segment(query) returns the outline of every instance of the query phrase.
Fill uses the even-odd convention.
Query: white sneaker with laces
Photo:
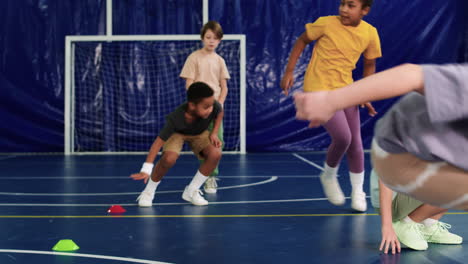
[[[189,202],[195,205],[200,206],[208,205],[208,201],[203,198],[202,195],[203,194],[202,191],[197,189],[193,190],[190,189],[187,185],[182,195],[182,197],[184,200]]]
[[[447,244],[460,244],[464,241],[462,237],[452,233],[447,230],[451,228],[451,225],[449,224],[438,221],[437,223],[429,227],[424,226],[420,229],[424,237],[428,243]]]
[[[141,207],[150,207],[152,206],[152,202],[154,198],[155,193],[154,192],[152,193],[147,191],[143,191],[140,195],[136,200],[138,201],[138,205]]]
[[[358,191],[354,192],[354,190],[351,195],[351,208],[357,211],[364,212],[367,210],[367,206],[366,193],[362,191]]]
[[[320,180],[322,184],[323,190],[330,203],[334,204],[335,205],[343,205],[345,202],[345,198],[343,193],[339,184],[336,176],[332,177],[327,177],[322,173],[320,176]]]
[[[217,188],[218,186],[217,184],[218,178],[217,178],[213,176],[209,176],[204,185],[204,189],[205,193],[208,193],[213,194],[217,192]]]
[[[424,238],[421,232],[423,225],[418,223],[412,222],[406,222],[403,220],[398,220],[400,221],[393,222],[393,226],[395,233],[402,244],[402,246],[406,246],[412,249],[417,250],[426,250],[428,247],[428,243]]]

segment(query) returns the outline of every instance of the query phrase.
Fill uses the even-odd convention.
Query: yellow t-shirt
[[[382,56],[381,53],[380,40],[376,28],[362,20],[357,27],[342,25],[338,16],[327,16],[318,18],[314,23],[309,23],[305,25],[307,35],[309,39],[316,41],[311,60],[306,71],[304,79],[304,91],[308,92],[312,91],[329,90],[343,87],[353,82],[352,73],[358,60],[362,53],[366,59],[374,59]]]

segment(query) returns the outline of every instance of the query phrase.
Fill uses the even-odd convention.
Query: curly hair
[[[206,84],[207,83],[201,82],[193,82],[189,87],[187,93],[187,101],[190,102],[197,104],[205,98],[213,96],[214,93],[211,87]]]
[[[360,0],[362,4],[362,8],[369,7],[371,7],[373,3],[373,0]]]

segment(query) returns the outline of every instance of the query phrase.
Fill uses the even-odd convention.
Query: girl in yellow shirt
[[[299,57],[307,44],[316,41],[311,59],[304,77],[304,92],[339,89],[353,82],[352,73],[359,58],[363,53],[364,69],[363,73],[364,77],[375,73],[375,60],[381,56],[380,42],[377,29],[361,19],[369,13],[373,0],[341,0],[338,16],[319,17],[314,23],[305,24],[305,31],[297,40],[291,52],[284,76],[281,81],[281,86],[286,95],[293,84],[293,71]],[[364,174],[364,155],[360,131],[360,123],[359,110],[357,105],[337,112],[324,126],[332,138],[332,142],[328,149],[324,171],[320,177],[324,191],[328,199],[332,204],[341,205],[345,204],[345,198],[337,179],[337,171],[342,158],[346,153],[349,164],[352,189],[351,198],[351,208],[362,212],[367,210],[366,194],[363,190]],[[365,104],[371,116],[377,114],[370,103]]]

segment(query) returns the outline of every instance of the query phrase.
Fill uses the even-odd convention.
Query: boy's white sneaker
[[[353,209],[360,212],[364,212],[367,210],[367,206],[366,193],[362,191],[358,191],[354,192],[354,190],[351,195],[351,205],[352,209]]]
[[[208,201],[203,198],[201,190],[197,189],[194,190],[189,188],[187,185],[182,195],[182,197],[184,200],[189,202],[195,205],[200,206],[208,205]]]
[[[137,199],[139,207],[150,207],[152,206],[152,202],[154,198],[155,193],[153,191],[152,193],[148,191],[143,191]]]
[[[320,180],[322,184],[323,190],[330,203],[334,204],[335,205],[343,205],[345,202],[345,198],[343,193],[339,184],[336,176],[332,177],[325,177],[323,173],[320,176]]]

